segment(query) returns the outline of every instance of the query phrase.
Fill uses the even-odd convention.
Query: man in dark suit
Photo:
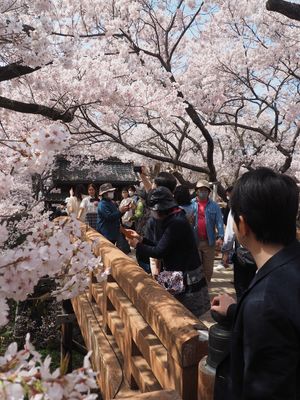
[[[212,310],[233,319],[231,349],[228,355],[217,368],[214,399],[219,400],[300,400],[300,243],[296,241],[296,221],[299,199],[299,191],[295,182],[290,177],[276,173],[266,167],[245,173],[236,184],[231,197],[231,206],[235,223],[234,228],[238,241],[251,252],[259,270],[236,306],[232,297],[225,294],[217,296],[212,303]]]

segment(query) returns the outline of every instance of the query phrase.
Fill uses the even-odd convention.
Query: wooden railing
[[[138,394],[129,391],[137,389],[141,392],[161,391],[161,399],[170,398],[163,390],[176,390],[182,400],[197,400],[198,364],[202,357],[207,354],[207,343],[199,340],[198,329],[207,329],[204,325],[139,267],[134,260],[127,256],[94,230],[90,229],[86,231],[86,240],[93,242],[100,237],[100,243],[95,248],[95,255],[101,255],[105,268],[111,268],[111,274],[105,283],[97,283],[92,275],[89,292],[79,296],[71,301],[88,350],[93,350],[92,365],[98,374],[97,379],[104,399],[128,397],[133,398]]]

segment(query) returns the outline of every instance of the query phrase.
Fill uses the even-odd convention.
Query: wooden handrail
[[[84,298],[80,296],[72,301],[74,309],[76,314],[88,348],[95,351],[91,331],[96,332],[96,328],[90,326],[85,316],[88,312],[87,307],[94,309],[101,315],[101,327],[108,336],[113,338],[122,357],[122,372],[127,382],[132,389],[138,387],[141,392],[150,392],[164,389],[177,391],[183,400],[197,400],[198,370],[198,364],[202,357],[207,354],[207,343],[199,340],[198,329],[208,329],[199,320],[137,265],[134,260],[127,256],[93,229],[88,229],[85,233],[85,240],[94,243],[94,252],[96,256],[101,256],[105,267],[111,269],[111,274],[107,282],[97,283],[92,276],[89,293]],[[93,360],[100,372],[99,383],[105,399],[111,398],[118,385],[114,384],[114,389],[108,388],[107,376],[102,375],[105,361]],[[121,379],[119,373],[117,381]]]

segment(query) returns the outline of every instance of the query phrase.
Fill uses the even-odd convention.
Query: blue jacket
[[[222,214],[221,210],[218,204],[210,199],[209,198],[205,210],[205,217],[208,242],[211,247],[215,244],[216,236],[215,232],[217,229],[217,234],[218,238],[224,238],[224,226]],[[194,216],[194,231],[197,242],[199,241],[198,232],[198,206],[197,197],[192,200]]]
[[[121,214],[114,202],[109,199],[104,198],[99,202],[97,212],[97,231],[109,240],[112,241],[116,241],[119,235],[120,224],[120,220]]]

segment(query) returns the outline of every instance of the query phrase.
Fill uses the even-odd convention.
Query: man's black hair
[[[158,188],[162,186],[167,188],[173,193],[176,187],[177,183],[176,179],[171,173],[165,172],[161,172],[155,177],[154,182]]]
[[[180,185],[176,187],[174,193],[174,197],[179,206],[190,205],[191,201],[191,194],[190,196],[189,188],[185,185]]]
[[[134,192],[136,192],[136,187],[133,185],[129,186],[128,187],[128,191],[130,191],[130,190]]]
[[[295,239],[296,235],[296,218],[298,210],[299,200],[299,190],[294,180],[289,176],[277,173],[268,168],[263,167],[245,173],[237,182],[234,187],[231,197],[231,208],[234,219],[237,225],[239,224],[239,216],[243,216],[247,224],[255,235],[257,240],[266,244],[280,244],[287,245]]]

